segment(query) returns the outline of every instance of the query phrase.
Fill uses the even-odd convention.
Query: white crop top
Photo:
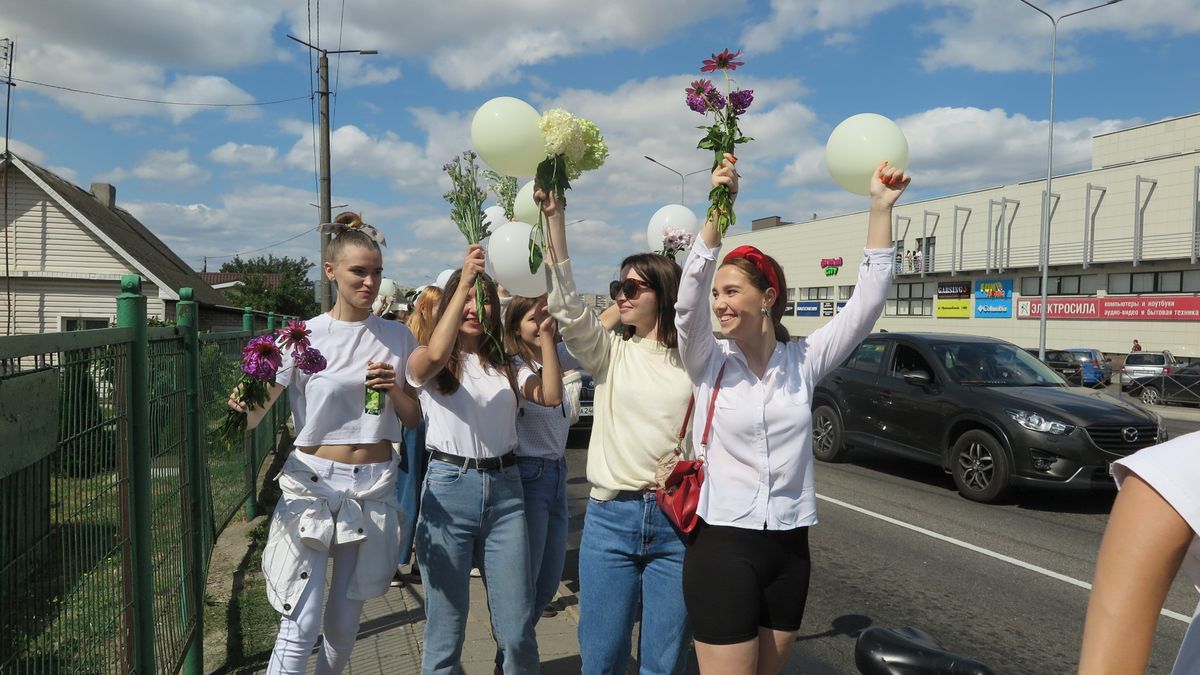
[[[405,371],[409,383],[419,388],[422,408],[427,420],[426,435],[426,448],[460,456],[477,459],[503,456],[517,446],[516,419],[518,407],[517,396],[504,372],[492,368],[484,369],[475,354],[463,353],[459,388],[453,394],[443,394],[437,389],[436,376],[419,385],[414,381],[410,372]],[[528,366],[520,365],[517,371],[516,382],[518,391],[523,389],[525,382],[535,374]]]
[[[385,396],[383,409],[379,415],[365,414],[366,379],[369,361],[390,363],[396,370],[398,384],[409,355],[418,346],[410,330],[401,323],[384,320],[374,315],[363,321],[353,322],[335,320],[326,313],[307,321],[310,342],[327,359],[327,368],[310,376],[293,367],[291,350],[285,350],[283,364],[276,378],[276,383],[287,387],[297,433],[294,445],[301,447],[368,444],[383,441],[400,442],[402,430],[399,418]]]

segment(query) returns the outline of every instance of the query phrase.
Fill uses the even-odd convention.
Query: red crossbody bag
[[[677,529],[684,533],[691,533],[699,521],[697,511],[704,475],[705,460],[701,458],[690,460],[680,459],[683,454],[682,445],[695,403],[694,395],[690,400],[675,448],[659,459],[656,475],[657,488],[656,500],[660,508]],[[701,441],[701,447],[707,449],[717,395],[725,369],[723,364],[712,389],[705,426]]]

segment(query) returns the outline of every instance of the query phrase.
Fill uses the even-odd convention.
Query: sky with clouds
[[[194,266],[215,269],[237,251],[318,258],[316,233],[255,252],[314,227],[317,222],[312,59],[288,33],[330,49],[377,49],[380,54],[331,57],[333,204],[347,204],[387,235],[386,274],[405,285],[423,284],[461,261],[464,244],[440,195],[450,186],[439,167],[470,144],[469,124],[476,107],[494,96],[517,96],[543,110],[560,106],[598,123],[612,152],[605,167],[578,180],[570,197],[572,251],[582,290],[602,290],[623,254],[645,249],[645,226],[656,209],[679,200],[680,179],[643,158],[647,154],[683,173],[706,168],[710,155],[695,148],[703,118],[685,108],[683,90],[699,73],[700,60],[726,47],[742,51],[746,65],[735,73],[739,85],[755,89],[755,101],[741,128],[757,140],[738,155],[743,176],[739,231],[754,218],[777,215],[790,220],[862,210],[866,200],[838,189],[823,167],[824,143],[836,123],[858,112],[876,112],[897,120],[909,140],[913,200],[1039,177],[1045,173],[1051,22],[1018,0],[457,0],[418,4],[376,0],[6,0],[0,16],[0,37],[16,38],[13,78],[134,98],[211,103],[257,103],[302,97],[274,105],[217,108],[161,105],[85,95],[20,81],[14,91],[10,141],[14,151],[84,186],[98,180],[117,184],[117,199]],[[1199,111],[1200,15],[1194,0],[1127,0],[1063,20],[1059,28],[1055,139],[1056,171],[1088,167],[1093,134]],[[687,178],[685,203],[698,213],[703,210],[708,180],[701,174]],[[1070,0],[1035,2],[1056,16],[1098,3]]]

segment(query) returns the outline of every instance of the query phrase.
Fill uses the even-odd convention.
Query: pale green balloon
[[[831,175],[840,186],[854,194],[869,195],[870,182],[876,168],[884,161],[897,168],[906,169],[908,159],[908,143],[898,125],[887,117],[873,113],[861,113],[848,118],[840,123],[831,133],[826,146],[826,164]]]
[[[539,209],[533,197],[534,185],[534,181],[531,180],[521,187],[514,201],[514,220],[518,222],[531,223],[536,223],[538,218]]]
[[[534,174],[537,166],[546,156],[545,144],[539,128],[540,114],[526,102],[512,97],[497,97],[486,102],[477,110],[472,120],[471,131],[472,143],[482,160],[499,173],[511,176],[526,176]]]

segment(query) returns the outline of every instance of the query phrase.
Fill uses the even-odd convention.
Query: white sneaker
[[[470,572],[470,577],[480,578],[483,576],[479,568],[473,567]]]

